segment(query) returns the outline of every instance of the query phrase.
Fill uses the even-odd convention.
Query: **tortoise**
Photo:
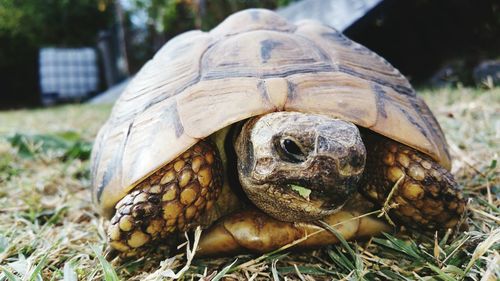
[[[389,216],[398,223],[417,230],[435,230],[457,227],[465,208],[465,202],[450,171],[451,161],[443,131],[428,107],[416,93],[406,78],[385,60],[365,47],[352,41],[335,29],[314,21],[303,21],[293,24],[270,10],[250,9],[233,14],[210,32],[190,31],[171,39],[139,72],[116,102],[109,118],[99,132],[93,148],[91,169],[94,200],[103,216],[111,218],[107,232],[111,248],[125,257],[140,255],[175,240],[178,234],[198,226],[205,228],[197,253],[204,255],[216,255],[240,252],[267,252],[301,239],[300,247],[318,247],[338,241],[337,237],[317,224],[319,219],[333,227],[347,239],[376,235],[390,227],[383,220],[363,214],[381,206],[390,206]]]

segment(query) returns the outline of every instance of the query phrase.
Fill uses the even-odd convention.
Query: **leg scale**
[[[452,174],[426,155],[411,148],[393,141],[384,139],[378,141],[369,148],[363,183],[360,191],[371,200],[382,205],[386,203],[397,207],[392,208],[390,213],[393,218],[412,228],[423,228],[432,230],[443,228],[453,228],[458,224],[465,209],[465,202]],[[393,192],[389,202],[386,202],[391,191]],[[400,180],[396,188],[397,181]]]

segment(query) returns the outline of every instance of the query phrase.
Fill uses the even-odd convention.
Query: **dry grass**
[[[113,280],[117,278],[133,280],[156,280],[172,276],[186,264],[186,254],[180,254],[159,264],[157,259],[142,259],[111,267],[102,257],[101,253],[105,246],[104,223],[97,215],[91,201],[88,168],[88,148],[98,129],[109,113],[110,106],[75,105],[43,110],[29,110],[0,112],[0,280]],[[192,279],[217,280],[221,277],[240,279],[312,280],[316,279],[371,280],[395,279],[400,280],[500,280],[500,215],[498,154],[500,149],[500,88],[490,90],[448,89],[435,92],[425,91],[423,95],[435,113],[447,135],[454,161],[453,173],[469,198],[469,231],[441,237],[402,232],[358,243],[350,242],[320,250],[301,253],[278,252],[262,256],[246,255],[219,259],[201,260],[194,259],[180,279]],[[17,140],[12,138],[17,132]]]

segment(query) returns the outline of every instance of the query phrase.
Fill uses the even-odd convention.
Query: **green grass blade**
[[[210,280],[215,281],[216,281],[220,280],[223,276],[229,272],[229,270],[233,268],[233,267],[236,263],[238,259],[235,259],[232,263],[225,267]]]
[[[1,267],[2,271],[7,279],[10,281],[17,281],[22,280],[16,276],[6,268],[5,267]]]
[[[8,249],[9,245],[9,240],[6,236],[2,235],[0,235],[0,253],[2,253],[6,251]]]
[[[325,270],[322,268],[318,266],[319,267],[305,266],[297,266],[298,270],[303,274],[314,275],[325,275]],[[282,267],[278,267],[277,269],[280,273],[285,274],[295,273],[296,271],[294,266],[286,266]]]
[[[274,281],[278,281],[280,280],[278,270],[277,272],[276,264],[278,260],[276,259],[277,260],[273,260],[271,266],[271,270],[273,278]]]
[[[30,281],[39,280],[43,280],[41,276],[41,272],[47,262],[48,254],[47,252],[42,258],[31,274],[29,278]]]
[[[94,252],[100,263],[103,270],[103,273],[105,281],[118,281],[120,280],[117,275],[114,269],[108,261],[102,256],[100,252],[96,247],[92,246],[91,247]]]
[[[348,272],[349,272],[355,269],[354,265],[342,252],[337,249],[334,250],[330,250],[327,252],[330,257],[332,261],[340,267],[343,268]]]
[[[350,271],[354,271],[358,280],[364,280],[363,276],[364,266],[363,262],[358,254],[354,251],[346,240],[341,233],[340,233],[327,223],[320,220],[320,224],[326,229],[336,236],[345,250],[349,253],[352,262],[348,257],[344,255],[339,251],[339,256],[344,265],[350,267]]]
[[[439,278],[446,281],[456,281],[457,279],[448,275],[448,274],[443,271],[438,267],[429,263],[427,263],[427,266],[432,270],[438,274]]]
[[[481,205],[489,207],[490,209],[497,213],[500,213],[500,209],[496,206],[491,204],[487,201],[479,197],[475,199],[481,204]]]
[[[78,278],[76,273],[74,269],[74,265],[72,261],[65,263],[63,271],[63,281],[78,281]]]
[[[395,251],[403,254],[411,258],[416,261],[420,262],[424,262],[427,260],[424,254],[419,250],[417,246],[413,241],[409,241],[410,244],[389,234],[383,233],[387,240],[378,238],[374,238],[373,241],[377,244],[391,249]]]
[[[407,281],[412,280],[405,277],[398,273],[385,269],[383,269],[379,271],[378,270],[377,275],[383,277],[383,280],[400,280]]]
[[[350,254],[352,257],[356,257],[356,255],[354,251],[349,245],[348,243],[342,235],[336,230],[327,223],[321,220],[319,221],[322,226],[329,231],[334,234],[344,247]]]
[[[446,272],[454,273],[455,275],[460,276],[465,276],[465,272],[463,270],[456,266],[452,265],[447,265],[445,269]]]

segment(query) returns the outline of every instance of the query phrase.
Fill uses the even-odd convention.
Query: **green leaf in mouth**
[[[305,187],[293,184],[289,184],[289,186],[293,191],[297,192],[300,196],[309,201],[310,199],[311,190]]]

